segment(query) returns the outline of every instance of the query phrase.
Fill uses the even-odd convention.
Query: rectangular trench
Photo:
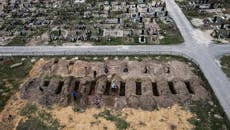
[[[95,93],[95,91],[96,81],[92,81],[90,87],[89,95],[94,95]]]
[[[118,95],[122,96],[125,96],[125,89],[126,83],[121,81],[120,84],[120,94]]]
[[[43,83],[44,88],[45,87],[48,87],[50,83],[50,81],[49,80],[45,80]]]
[[[189,81],[185,81],[184,83],[185,83],[187,89],[190,94],[195,94],[195,93]]]
[[[77,93],[78,92],[80,85],[80,81],[76,80],[78,81],[75,81],[74,89]]]
[[[142,85],[141,82],[136,82],[136,95],[141,95],[142,94],[142,90],[140,89],[142,89]]]
[[[55,94],[60,94],[62,90],[63,84],[64,86],[64,81],[59,81],[57,89],[55,90]]]
[[[168,84],[170,91],[172,94],[177,94],[176,90],[174,86],[173,82],[169,81]]]
[[[158,89],[157,83],[156,82],[152,82],[152,91],[154,96],[160,96]]]
[[[110,81],[106,81],[106,87],[104,93],[104,95],[109,95],[110,93],[111,86],[111,82]]]

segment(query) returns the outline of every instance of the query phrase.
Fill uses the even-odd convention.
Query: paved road
[[[225,47],[226,46],[212,44],[212,41],[205,37],[205,35],[201,32],[194,29],[180,9],[174,0],[166,0],[167,4],[167,9],[169,10],[170,14],[174,19],[177,25],[185,40],[185,48],[187,48],[191,50],[188,52],[183,52],[185,53],[194,59],[199,65],[202,71],[212,87],[212,88],[228,117],[229,120],[230,118],[230,82],[229,80],[215,61],[215,57],[224,54],[229,53],[230,55],[230,50],[229,45]]]
[[[167,4],[167,8],[170,14],[175,21],[181,33],[185,40],[183,44],[179,45],[165,46],[160,45],[138,46],[85,46],[73,47],[47,46],[25,47],[16,47],[18,46],[10,47],[0,47],[0,56],[35,56],[39,55],[43,56],[48,55],[126,55],[161,54],[165,54],[180,55],[188,58],[200,66],[201,69],[212,87],[213,90],[220,102],[230,120],[230,82],[229,80],[218,65],[215,60],[220,56],[224,54],[230,54],[230,45],[219,45],[213,44],[211,40],[205,37],[205,35],[200,31],[193,28],[190,23],[184,15],[174,0],[166,0]]]

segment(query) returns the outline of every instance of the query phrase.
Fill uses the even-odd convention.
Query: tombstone
[[[141,33],[141,35],[144,35],[144,30],[142,30]]]
[[[165,16],[168,16],[168,11],[166,11],[165,14]]]
[[[150,22],[152,23],[153,22],[153,18],[151,16]]]
[[[213,21],[215,24],[217,20],[217,16],[215,16],[213,20]]]
[[[143,20],[143,17],[140,17],[140,21],[142,24]]]
[[[156,2],[155,5],[155,7],[158,7],[158,2]]]
[[[163,8],[166,8],[166,2],[163,3]]]
[[[215,4],[213,3],[210,4],[210,9],[214,9]]]
[[[149,7],[148,9],[147,7],[147,13],[151,12],[150,11]]]
[[[222,23],[220,29],[224,29],[224,25],[226,24]]]
[[[158,13],[156,11],[154,14],[155,19],[156,18],[158,17]]]
[[[121,19],[120,18],[116,19],[118,20],[118,24],[122,23],[121,22]]]
[[[141,36],[141,42],[145,42],[145,40],[144,36]]]

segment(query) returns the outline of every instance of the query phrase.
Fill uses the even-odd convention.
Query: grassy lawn
[[[199,9],[195,8],[189,9],[185,9],[184,6],[187,6],[190,1],[188,0],[179,1],[179,0],[178,1],[176,0],[176,2],[180,7],[187,18],[190,20],[193,18],[200,18],[202,19],[207,17],[211,17],[212,15],[212,14],[205,12],[201,13],[200,14]]]
[[[222,62],[220,62],[222,66],[222,68],[225,73],[228,77],[229,79],[230,77],[230,55],[226,56],[228,55],[224,56],[219,60]]]
[[[32,38],[34,36],[38,36],[42,35],[46,30],[47,32],[47,27],[42,27],[40,28],[35,31],[25,35],[25,36],[18,35],[13,38],[6,46],[25,46],[28,42],[28,40]]]
[[[52,115],[44,110],[39,109],[36,105],[27,103],[22,109],[20,113],[20,115],[26,117],[24,118],[28,118],[27,119],[23,121],[21,120],[18,125],[16,129],[17,130],[33,130],[31,129],[38,130],[57,130],[61,129],[62,126],[60,124],[58,120],[53,118]]]
[[[193,18],[199,18],[201,19],[209,17],[215,16],[215,13],[208,13],[204,11],[205,12],[200,13],[199,11],[200,10],[196,8],[188,9],[183,8],[188,5],[189,2],[191,2],[191,0],[185,0],[181,1],[180,0],[176,0],[176,2],[180,7],[187,18],[190,20]],[[225,0],[224,3],[223,8],[225,8],[224,12],[223,10],[224,13],[228,14],[229,12],[230,1],[229,0]],[[196,1],[194,0],[192,0],[192,1]]]
[[[202,101],[195,101],[189,104],[189,110],[190,111],[196,114],[197,117],[189,120],[195,127],[195,129],[193,130],[229,130],[230,126],[230,123],[218,100],[213,91],[208,81],[201,70],[199,68],[196,64],[193,63],[192,66],[194,69],[193,68],[193,73],[200,77],[203,81],[205,85],[204,86],[210,93],[210,97],[212,98]],[[230,61],[230,56],[229,59]]]
[[[94,41],[95,45],[143,45],[138,42],[138,37],[134,37],[134,41],[132,42],[126,40],[125,38],[121,37],[110,37],[110,41],[109,38],[103,38],[99,41]]]
[[[110,110],[106,110],[98,114],[94,115],[94,116],[96,119],[100,117],[105,118],[105,119],[110,121],[115,122],[115,124],[118,130],[124,130],[128,128],[130,124],[127,122],[122,118],[114,114],[112,114]]]
[[[0,61],[0,100],[0,111],[2,111],[6,103],[12,94],[14,94],[15,91],[19,89],[18,88],[21,82],[28,74],[30,69],[31,69],[32,65],[32,64],[30,61],[30,59],[26,59],[25,61],[21,61],[21,58],[10,58],[6,60],[8,61],[3,61],[6,63],[1,63]],[[20,62],[24,63],[20,66],[14,68],[10,68],[10,66],[16,63],[20,63]]]
[[[26,37],[24,36],[16,36],[6,45],[9,46],[22,46],[26,45]]]
[[[157,21],[157,22],[160,27],[160,33],[164,38],[160,40],[160,44],[167,45],[175,44],[179,44],[183,42],[184,42],[184,40],[181,34],[180,33],[180,32],[175,24],[173,25],[166,24],[159,21]]]

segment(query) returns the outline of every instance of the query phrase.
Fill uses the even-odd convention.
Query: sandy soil
[[[7,103],[4,109],[0,114],[0,122],[4,124],[1,124],[0,126],[0,130],[15,130],[17,126],[21,119],[24,119],[24,117],[23,117],[18,114],[26,103],[27,103],[27,101],[20,98],[20,94],[19,92],[14,95],[10,97],[12,98],[7,102]],[[13,119],[14,120],[10,121],[8,119],[9,115],[12,115]]]
[[[204,25],[203,24],[203,19],[195,18],[194,17],[191,21],[194,26],[197,27]]]
[[[200,40],[197,42],[204,44],[208,46],[211,42],[212,44],[213,37],[211,37],[210,33],[211,35],[211,30],[201,31],[203,30],[198,29],[194,29],[193,33],[193,37],[197,40]]]
[[[188,120],[194,116],[193,114],[184,110],[179,106],[175,105],[170,108],[164,108],[154,111],[147,111],[135,109],[128,108],[124,109],[121,110],[123,116],[125,115],[124,119],[130,124],[129,130],[134,130],[132,129],[141,130],[160,130],[158,129],[164,130],[168,130],[173,128],[173,127],[179,130],[185,129],[188,130],[193,128],[194,126],[189,123]],[[97,119],[92,116],[99,113],[103,111],[105,109],[101,109],[91,108],[86,110],[85,112],[81,113],[74,112],[70,106],[69,107],[58,109],[52,111],[53,116],[57,118],[60,122],[61,124],[66,126],[64,130],[75,130],[79,129],[84,130],[101,129],[105,129],[105,127],[110,130],[116,130],[116,126],[115,126],[114,122],[108,121],[101,117]],[[115,111],[115,113],[117,112],[119,111]]]
[[[48,32],[43,33],[41,36],[37,36],[30,40],[28,44],[25,45],[29,46],[33,46],[44,45],[48,45],[49,44],[48,40],[49,42],[49,37]]]
[[[34,77],[38,75],[41,69],[41,67],[47,63],[48,62],[42,59],[40,59],[32,66],[34,67],[30,70],[29,75],[30,77]]]

